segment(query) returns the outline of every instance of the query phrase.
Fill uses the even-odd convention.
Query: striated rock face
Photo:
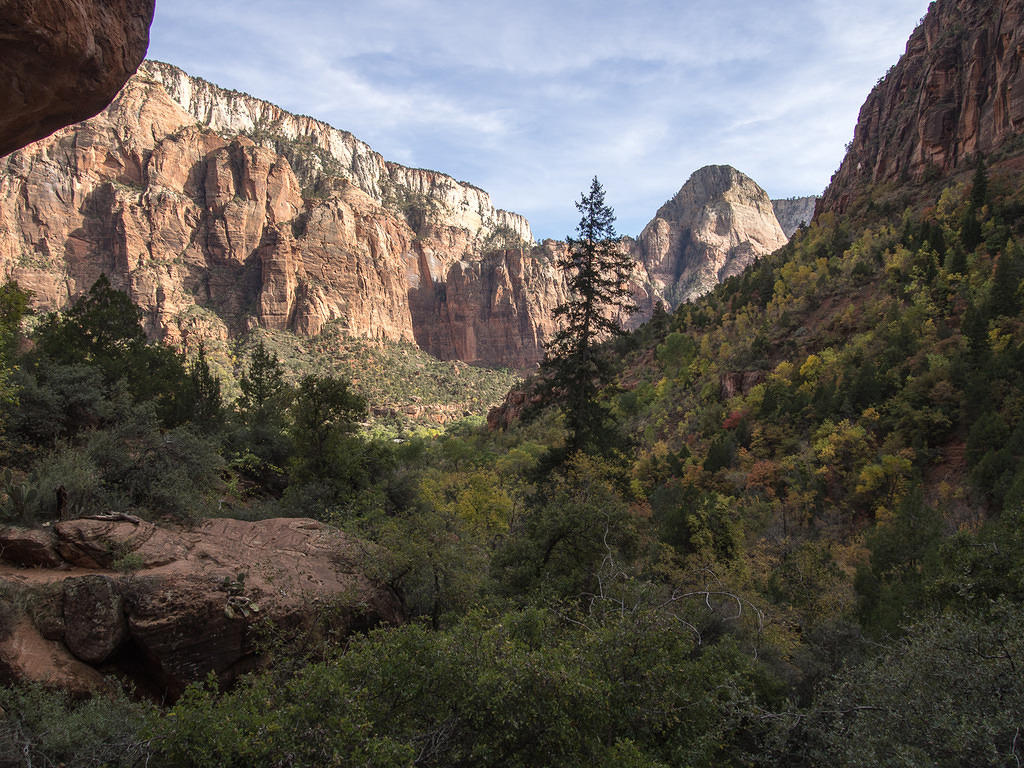
[[[471,237],[489,234],[499,227],[510,229],[518,239],[533,242],[528,221],[518,214],[496,209],[487,193],[478,188],[437,172],[410,168],[386,161],[366,144],[352,135],[309,117],[293,115],[274,105],[245,94],[220,88],[201,79],[191,77],[178,68],[161,62],[146,61],[140,73],[157,85],[197,123],[219,134],[253,136],[266,144],[303,158],[303,162],[296,164],[296,172],[308,187],[318,180],[338,176],[349,181],[379,203],[398,198],[407,205],[415,205],[421,196],[423,207],[430,209],[432,222],[438,226],[466,230]]]
[[[784,245],[788,239],[781,229],[768,196],[753,180],[730,166],[707,166],[695,172],[675,196],[661,207],[655,217],[644,229],[636,243],[640,260],[649,273],[654,291],[667,297],[672,305],[703,295],[724,279],[739,273],[758,258]]]
[[[913,33],[902,58],[876,86],[861,109],[854,137],[846,156],[819,204],[819,210],[844,211],[849,207],[857,192],[872,183],[919,181],[931,175],[943,176],[971,162],[977,154],[989,155],[1024,130],[1024,0],[938,0],[932,3],[921,25]]]
[[[442,174],[389,163],[352,135],[244,94],[218,88],[166,64],[146,61],[109,107],[96,117],[0,159],[0,273],[34,292],[35,305],[44,310],[63,308],[104,273],[140,306],[149,335],[173,344],[238,335],[258,326],[313,336],[332,322],[352,336],[410,342],[441,358],[527,369],[538,361],[554,329],[552,311],[565,297],[565,283],[554,262],[565,243],[535,245],[526,219],[495,208],[486,192]],[[659,299],[673,306],[705,291],[785,241],[764,191],[739,172],[725,166],[699,170],[636,241],[623,241],[637,260],[632,289],[643,320]]]
[[[187,684],[214,672],[225,682],[258,664],[259,621],[269,620],[282,627],[301,628],[329,618],[340,631],[402,620],[397,598],[388,590],[374,583],[362,572],[369,546],[316,521],[297,519],[267,520],[253,523],[226,519],[207,520],[188,531],[166,529],[134,519],[84,519],[58,523],[46,542],[37,542],[48,554],[35,562],[59,562],[59,566],[20,568],[21,560],[7,560],[6,541],[24,540],[24,533],[11,528],[0,531],[0,584],[7,592],[22,591],[28,614],[13,621],[6,636],[0,638],[0,678],[4,683],[35,680],[79,692],[102,685],[100,671],[121,673],[155,695],[177,696]]]
[[[418,345],[443,358],[475,361],[492,365],[506,364],[510,359],[518,368],[536,364],[542,357],[544,341],[555,332],[552,309],[566,299],[565,283],[553,268],[557,243],[548,241],[530,253],[519,250],[505,250],[494,252],[479,260],[457,262],[448,271],[444,283],[434,284],[428,283],[415,293],[412,306]],[[503,350],[502,357],[496,357],[492,350]]]
[[[9,0],[0,5],[0,35],[4,52],[0,59],[0,156],[46,136],[59,128],[92,116],[108,105],[143,59],[149,43],[149,27],[154,13],[154,0]]]
[[[105,112],[0,160],[0,270],[34,292],[36,305],[45,310],[63,307],[104,272],[142,308],[148,333],[173,344],[204,336],[228,337],[257,325],[312,336],[334,320],[355,336],[419,342],[437,356],[526,367],[539,359],[548,308],[524,296],[547,297],[559,279],[553,270],[524,253],[510,270],[483,254],[533,241],[526,219],[495,208],[486,192],[441,174],[388,163],[355,137],[307,117],[298,117],[248,95],[222,90],[166,64],[146,61]],[[451,279],[453,296],[490,296],[496,284],[515,298],[511,307],[498,295],[493,306],[440,306]],[[500,312],[515,326],[507,331],[495,327]],[[423,328],[418,323],[446,318],[441,327]]]
[[[815,209],[819,196],[806,196],[775,200],[771,201],[777,219],[786,237],[791,238],[798,228],[803,224],[810,224],[813,219]]]

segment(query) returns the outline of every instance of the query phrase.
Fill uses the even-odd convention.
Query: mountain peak
[[[674,303],[690,300],[708,291],[727,277],[737,274],[760,257],[784,245],[788,239],[780,227],[768,194],[747,175],[728,165],[709,165],[695,171],[674,197],[663,205],[638,238],[642,260],[648,267],[656,285]]]

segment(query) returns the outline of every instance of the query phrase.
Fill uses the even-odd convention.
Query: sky
[[[731,164],[757,181],[773,198],[820,194],[840,163],[866,94],[904,52],[907,39],[927,9],[927,0],[512,0],[363,0],[359,3],[304,0],[158,0],[148,55],[227,88],[239,90],[354,133],[390,161],[443,172],[488,190],[496,206],[527,215],[537,239],[571,235],[579,216],[573,204],[596,175],[605,188],[621,234],[637,235],[662,204],[674,195],[694,170],[709,164]]]

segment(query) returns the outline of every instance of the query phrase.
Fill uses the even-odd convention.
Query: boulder
[[[12,632],[0,642],[0,680],[5,683],[18,682],[32,682],[63,690],[74,696],[83,696],[106,687],[105,678],[99,671],[74,657],[63,644],[46,641],[28,619],[23,619],[14,626]]]
[[[75,657],[90,664],[100,664],[110,658],[120,647],[126,638],[128,628],[123,609],[123,601],[119,585],[109,576],[93,574],[64,580],[63,586],[63,612],[65,628],[65,644]]]
[[[112,568],[128,554],[136,554],[138,567],[151,568],[166,564],[183,555],[184,551],[177,548],[178,540],[166,531],[149,522],[126,515],[86,518],[58,523],[54,528],[57,537],[56,548],[65,561],[73,565],[84,568]]]
[[[0,583],[20,591],[32,619],[12,617],[19,639],[14,647],[9,637],[0,652],[0,683],[31,680],[48,681],[77,690],[95,686],[97,669],[119,673],[155,696],[175,698],[190,683],[213,673],[224,683],[261,664],[260,639],[270,625],[301,631],[319,624],[336,634],[403,620],[400,604],[393,592],[366,575],[384,552],[329,526],[307,519],[281,519],[253,522],[225,519],[207,520],[189,529],[164,527],[137,520],[108,518],[65,521],[56,526],[61,567],[28,570],[0,566]],[[90,671],[73,684],[66,679],[84,668]],[[23,652],[32,654],[32,664],[20,662]],[[48,669],[47,658],[61,668]]]
[[[56,549],[56,540],[51,531],[40,529],[27,529],[12,527],[0,528],[0,561],[23,567],[43,567],[54,568],[62,565],[63,561]]]
[[[28,597],[27,611],[34,625],[41,635],[48,640],[63,641],[65,634],[64,607],[64,588],[60,582],[46,584],[32,589]]]

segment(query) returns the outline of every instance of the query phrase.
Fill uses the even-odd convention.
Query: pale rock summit
[[[705,166],[695,172],[675,196],[663,205],[638,238],[639,258],[647,268],[655,291],[667,297],[673,305],[693,299],[708,292],[721,281],[740,272],[760,257],[784,245],[788,240],[780,226],[767,193],[746,175],[728,165]]]

